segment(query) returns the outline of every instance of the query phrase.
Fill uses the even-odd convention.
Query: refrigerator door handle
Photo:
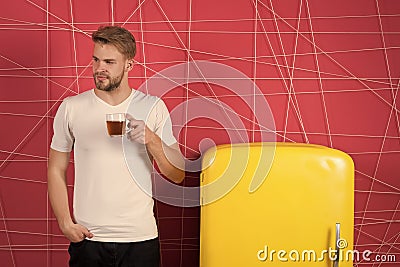
[[[336,254],[335,259],[333,263],[333,267],[339,267],[339,261],[340,249],[339,244],[341,239],[340,238],[340,223],[336,223],[336,233],[335,246]]]

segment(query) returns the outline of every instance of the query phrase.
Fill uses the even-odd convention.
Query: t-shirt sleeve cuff
[[[50,146],[51,149],[61,152],[71,152],[72,150],[72,148],[61,145],[54,142],[52,142]]]

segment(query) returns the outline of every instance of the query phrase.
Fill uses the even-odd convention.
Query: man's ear
[[[127,72],[128,71],[132,70],[134,64],[133,60],[128,60],[126,67]]]

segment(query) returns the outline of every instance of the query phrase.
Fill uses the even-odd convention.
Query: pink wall
[[[56,109],[64,97],[82,92],[92,87],[90,33],[103,23],[123,24],[134,33],[138,42],[137,64],[130,75],[131,85],[137,88],[150,76],[168,67],[190,60],[206,60],[232,66],[254,80],[261,91],[253,99],[265,98],[270,105],[275,122],[277,141],[316,143],[342,150],[350,154],[355,162],[355,243],[358,250],[370,249],[375,255],[388,253],[396,256],[400,262],[400,179],[399,175],[400,149],[400,101],[398,96],[400,81],[400,2],[384,0],[296,0],[264,0],[256,1],[208,0],[194,1],[164,0],[112,1],[95,0],[77,1],[13,0],[0,8],[0,86],[0,117],[2,128],[0,132],[0,266],[65,266],[67,242],[60,233],[50,209],[46,193],[46,168],[52,121]],[[199,247],[199,208],[182,208],[156,203],[162,250],[162,267],[197,266]],[[189,84],[189,88],[169,90],[162,96],[170,110],[197,95],[206,97],[214,96],[231,107],[242,120],[250,140],[257,140],[260,127],[253,119],[257,116],[252,108],[243,108],[243,94],[215,86],[209,88]],[[209,137],[219,144],[231,141],[217,122],[195,121],[182,125],[175,125],[175,129],[180,130],[179,140],[183,151],[189,156],[197,156],[199,140]],[[198,173],[191,173],[186,180],[186,186],[198,185]],[[378,266],[367,262],[358,262],[355,266]],[[383,263],[380,266],[398,266],[394,263]],[[70,174],[70,186],[73,178]]]

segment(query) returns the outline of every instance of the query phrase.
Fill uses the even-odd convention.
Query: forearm
[[[53,173],[49,170],[48,181],[48,189],[50,202],[54,213],[58,222],[60,229],[66,237],[72,242],[78,242],[84,239],[85,237],[92,238],[93,234],[85,227],[74,222],[71,217],[70,212],[68,198],[68,191],[65,176],[58,173]]]
[[[66,173],[70,158],[70,154],[56,151],[51,149],[49,154],[48,171],[47,173],[48,177],[48,193],[51,206],[61,229],[61,230],[69,224],[73,223],[70,212],[68,197],[68,192],[66,178]]]
[[[183,181],[185,175],[184,160],[182,155],[177,144],[170,146],[165,145],[157,134],[150,130],[143,121],[134,119],[130,114],[126,114],[127,118],[129,121],[128,125],[129,129],[127,136],[130,141],[145,144],[150,157],[155,160],[162,174],[175,183],[179,183]]]
[[[67,185],[65,179],[58,174],[50,173],[49,171],[48,180],[48,190],[49,198],[52,208],[57,220],[61,230],[69,225],[73,223],[70,213]]]
[[[164,175],[173,182],[177,183],[181,183],[185,176],[184,165],[184,161],[178,147],[171,147],[164,144],[160,138],[155,133],[150,142],[147,143],[146,146],[153,159],[155,160],[160,171]]]

